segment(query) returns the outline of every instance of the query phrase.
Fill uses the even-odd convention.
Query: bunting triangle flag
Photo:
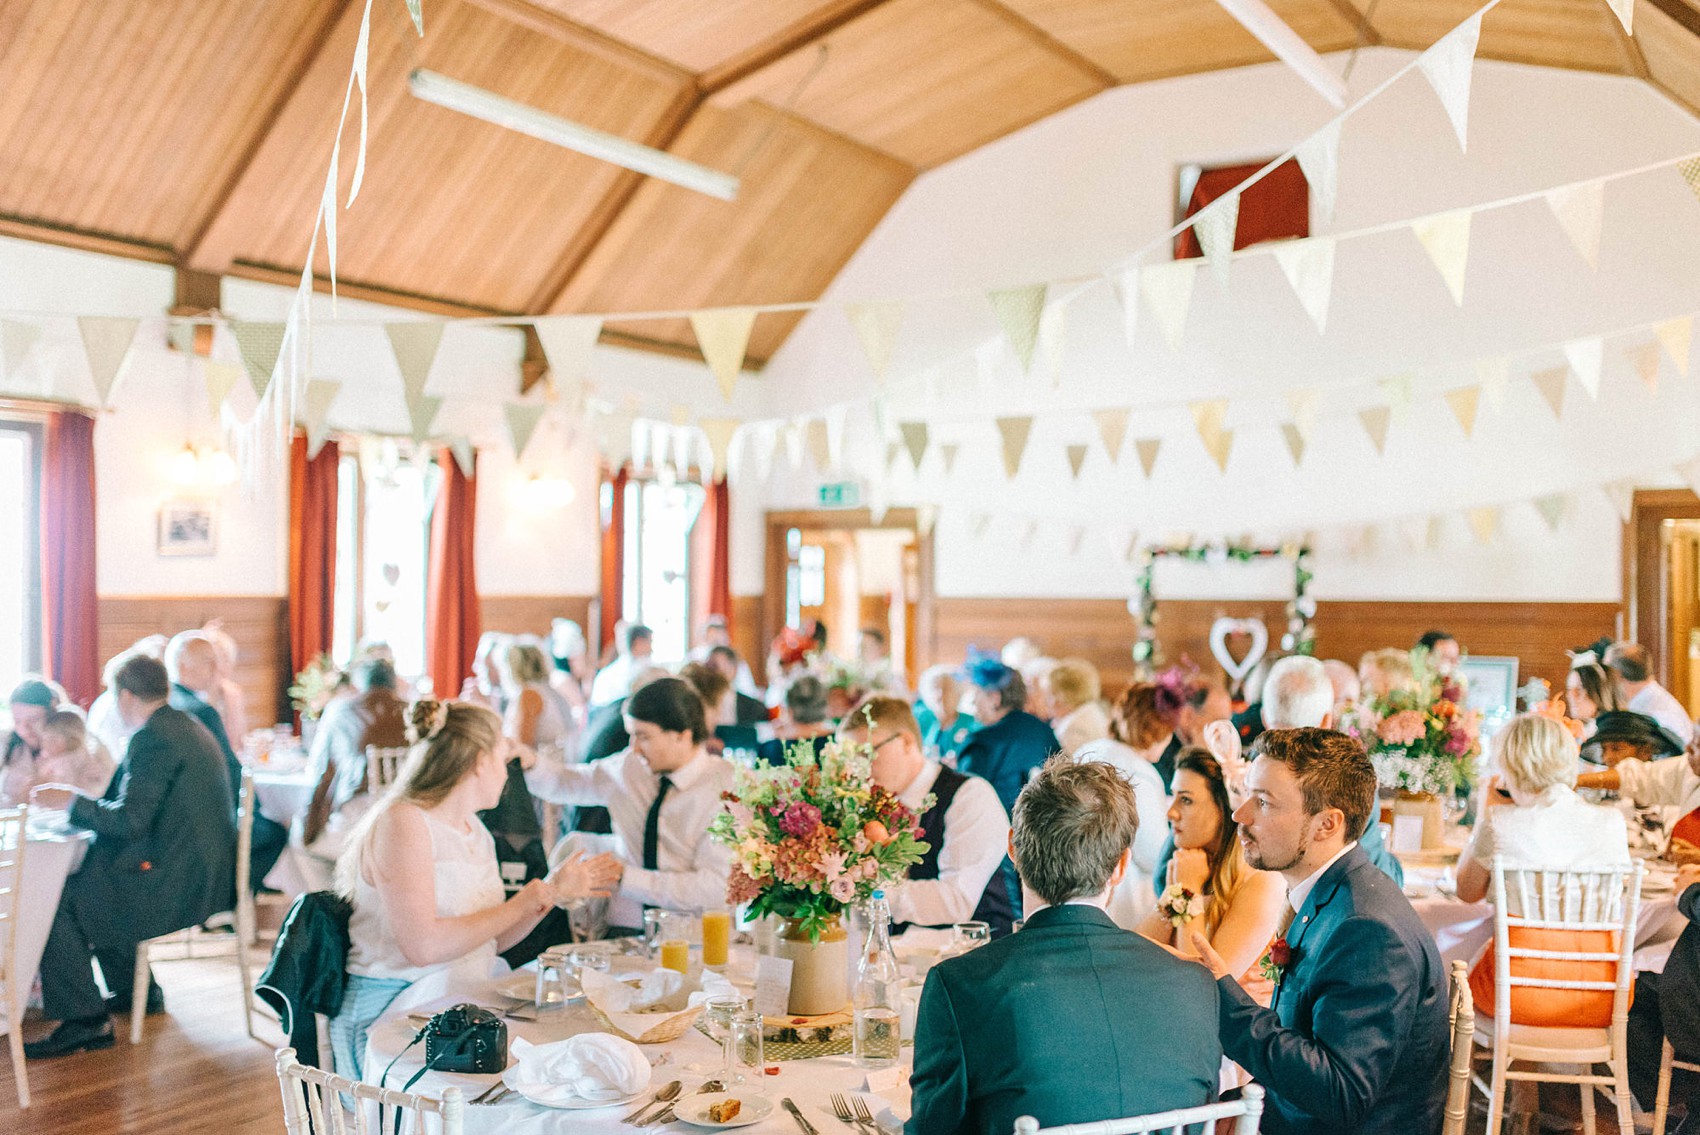
[[[1401,375],[1381,380],[1378,385],[1394,417],[1402,419],[1411,404],[1413,378],[1409,375]]]
[[[1689,373],[1692,332],[1692,317],[1683,316],[1660,323],[1654,328],[1657,338],[1674,363],[1679,374],[1686,377]]]
[[[1046,306],[1040,320],[1038,332],[1038,347],[1053,390],[1060,384],[1067,342],[1067,307],[1064,301],[1059,300]]]
[[[546,408],[542,403],[509,402],[504,405],[504,413],[516,462],[522,457]]]
[[[903,443],[896,441],[888,441],[883,468],[889,473],[896,462],[898,457],[903,451]]]
[[[243,374],[242,367],[212,359],[202,360],[202,377],[206,385],[210,412],[215,421],[219,416],[220,411]]]
[[[1140,290],[1171,350],[1178,353],[1183,336],[1195,280],[1197,260],[1180,260],[1164,262],[1143,267],[1140,276]]]
[[[1047,284],[1035,284],[1011,289],[994,290],[988,293],[988,298],[1006,340],[1024,372],[1029,371],[1038,340],[1040,324],[1044,312]]]
[[[41,330],[36,324],[22,321],[0,320],[0,359],[4,364],[6,376],[10,378],[16,375],[28,355],[40,338]]]
[[[697,425],[706,439],[712,466],[706,473],[710,481],[727,476],[730,466],[730,453],[734,436],[741,423],[736,419],[716,418],[699,419]]]
[[[401,373],[407,400],[410,405],[423,395],[429,374],[440,344],[444,325],[437,321],[412,321],[386,324],[385,329],[396,361]]]
[[[901,303],[895,300],[851,303],[846,306],[846,315],[871,366],[877,384],[883,384],[902,321],[903,311]]]
[[[1332,224],[1336,205],[1342,118],[1337,117],[1298,145],[1295,151],[1295,157],[1311,189],[1315,223],[1314,228],[1327,228]]]
[[[1161,438],[1137,439],[1134,446],[1143,472],[1147,480],[1151,477],[1161,446]]]
[[[971,537],[977,541],[983,539],[989,528],[991,519],[989,515],[982,513],[974,513],[969,516],[968,520]]]
[[[782,434],[787,463],[792,472],[800,472],[804,464],[806,439],[804,426],[798,422],[790,422],[783,427]]]
[[[1140,302],[1140,269],[1137,265],[1122,272],[1112,285],[1123,313],[1123,332],[1125,345],[1131,351],[1135,348],[1137,336],[1137,319]]]
[[[930,535],[936,527],[939,511],[938,506],[931,504],[921,504],[916,506],[916,523],[917,531],[924,537]]]
[[[429,437],[434,420],[441,406],[443,399],[437,396],[421,396],[418,401],[408,407],[412,438],[415,443],[422,443]]]
[[[1678,163],[1675,168],[1691,192],[1700,200],[1700,157],[1686,159]]]
[[[1238,191],[1232,191],[1208,205],[1194,217],[1193,228],[1205,257],[1224,288],[1228,286],[1235,244],[1240,206],[1240,195]]]
[[[1039,520],[1035,518],[1026,521],[1020,541],[1020,546],[1025,549],[1031,546],[1038,534],[1039,528]]]
[[[1490,407],[1497,411],[1503,409],[1506,391],[1509,381],[1509,362],[1504,356],[1477,360],[1475,367],[1476,376],[1481,386],[1483,395]]]
[[[309,459],[316,457],[328,437],[328,414],[343,384],[339,380],[311,379],[306,383],[301,402],[302,419],[307,432],[308,452]]]
[[[1626,34],[1633,34],[1633,16],[1635,8],[1635,0],[1607,0],[1608,5],[1619,20]]]
[[[449,445],[452,457],[463,478],[470,479],[474,477],[476,468],[474,447],[469,437],[462,435],[452,438]]]
[[[1411,550],[1420,550],[1426,546],[1430,527],[1430,517],[1417,516],[1404,518],[1397,522],[1400,531]]]
[[[1292,413],[1292,423],[1301,435],[1307,440],[1313,435],[1320,392],[1314,388],[1304,388],[1289,391],[1287,397]]]
[[[849,408],[842,403],[828,407],[824,414],[823,419],[825,426],[829,467],[836,470],[844,468],[844,438]],[[876,432],[885,433],[882,400],[876,397],[872,404]]]
[[[1539,497],[1533,501],[1534,506],[1550,529],[1556,532],[1562,525],[1567,507],[1567,497],[1562,493]]]
[[[559,315],[536,318],[533,324],[553,378],[557,387],[571,387],[583,382],[590,372],[590,364],[602,330],[602,318],[591,315]]]
[[[1271,249],[1279,267],[1320,334],[1325,333],[1331,298],[1336,242],[1333,237],[1324,236],[1275,243]]]
[[[1530,380],[1546,401],[1556,418],[1561,418],[1566,386],[1569,374],[1569,367],[1556,367],[1531,374]]]
[[[924,422],[902,422],[898,425],[903,445],[911,459],[912,466],[917,473],[927,450],[929,436],[928,425]]]
[[[827,423],[824,419],[817,418],[807,421],[804,435],[809,455],[819,473],[824,474],[836,468],[832,460],[832,447]]]
[[[1631,349],[1628,354],[1638,375],[1652,394],[1657,394],[1660,370],[1662,359],[1660,344],[1653,342],[1648,342]]]
[[[1545,199],[1556,219],[1577,251],[1591,268],[1597,269],[1603,227],[1604,181],[1593,181],[1552,190],[1545,194]]]
[[[422,8],[423,0],[405,0],[405,4],[416,29],[418,35],[423,36],[423,23]]]
[[[1097,428],[1107,456],[1112,464],[1118,461],[1124,439],[1129,413],[1127,409],[1113,408],[1094,411],[1092,416]]]
[[[1221,432],[1225,419],[1228,403],[1227,399],[1213,399],[1189,404],[1199,435],[1206,441],[1207,447],[1211,436]]]
[[[1018,472],[1027,443],[1033,419],[1031,416],[1003,417],[995,419],[1001,438],[1003,462],[1007,478],[1014,478]]]
[[[703,358],[718,382],[724,399],[730,401],[744,364],[749,340],[757,312],[750,307],[730,307],[692,312],[689,318]]]
[[[960,449],[960,443],[946,443],[939,446],[939,450],[943,466],[943,470],[946,476],[952,475],[954,465]]]
[[[1493,541],[1498,526],[1499,514],[1497,508],[1489,506],[1471,509],[1467,513],[1468,521],[1478,542],[1485,545]]]
[[[1305,437],[1294,423],[1281,423],[1281,432],[1296,469],[1301,465],[1306,445]]]
[[[285,324],[272,322],[252,322],[232,320],[229,327],[238,345],[240,356],[256,397],[263,399],[270,384],[284,340]]]
[[[1626,523],[1631,519],[1635,486],[1633,479],[1623,479],[1603,484],[1601,488],[1619,515],[1621,520]]]
[[[1595,337],[1568,342],[1562,348],[1566,358],[1581,384],[1591,397],[1597,401],[1602,372],[1604,343],[1602,338]]]
[[[1078,479],[1087,454],[1088,446],[1084,444],[1072,444],[1065,447],[1065,453],[1074,478]]]
[[[1468,209],[1461,209],[1424,218],[1412,223],[1412,230],[1439,272],[1456,304],[1462,305],[1468,256],[1472,211]]]
[[[1225,473],[1231,450],[1233,431],[1228,429],[1218,429],[1209,437],[1205,439],[1205,448],[1218,467],[1220,472]]]
[[[1675,470],[1681,480],[1693,491],[1700,495],[1700,458],[1694,458],[1675,466]]]
[[[1071,557],[1076,557],[1080,554],[1087,532],[1085,526],[1077,525],[1071,529],[1069,541],[1069,553]]]
[[[124,317],[82,316],[77,321],[88,364],[100,405],[106,405],[112,386],[128,352],[140,320]]]
[[[1386,406],[1377,406],[1361,410],[1359,414],[1360,420],[1364,427],[1378,454],[1384,454],[1391,414],[1391,410]]]
[[[1445,399],[1458,422],[1465,438],[1472,436],[1477,413],[1481,390],[1480,386],[1465,386],[1446,391]]]
[[[1473,65],[1480,37],[1481,13],[1477,12],[1456,27],[1419,57],[1418,66],[1433,87],[1457,135],[1461,151],[1467,149],[1468,117]]]

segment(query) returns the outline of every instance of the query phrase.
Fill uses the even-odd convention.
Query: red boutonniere
[[[1258,964],[1261,976],[1277,985],[1282,981],[1284,974],[1294,961],[1294,952],[1283,934],[1274,939]]]

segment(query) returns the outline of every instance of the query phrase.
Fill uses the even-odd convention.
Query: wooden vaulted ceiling
[[[916,175],[1114,85],[1263,62],[1271,55],[1211,0],[424,0],[426,36],[416,37],[401,0],[376,0],[371,31],[371,138],[364,190],[339,224],[338,272],[348,293],[449,314],[622,312],[815,299]],[[0,0],[0,232],[176,264],[201,281],[223,275],[292,281],[301,269],[364,4],[357,0]],[[1506,0],[1483,23],[1482,56],[1641,77],[1693,109],[1700,108],[1700,0],[1637,0],[1635,38],[1624,35],[1604,0]],[[413,100],[404,82],[412,67],[427,68],[742,177],[738,201],[723,203]],[[1276,13],[1320,52],[1377,44],[1421,50],[1481,5],[1479,0],[1271,0]],[[695,355],[686,321],[611,321],[608,339]],[[764,314],[751,337],[751,361],[766,360],[800,317]]]

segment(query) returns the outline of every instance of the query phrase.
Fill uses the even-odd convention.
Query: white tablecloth
[[[305,768],[288,771],[255,768],[252,774],[259,813],[287,827],[308,807],[315,784],[309,770]]]
[[[17,926],[18,978],[21,987],[27,991],[34,985],[47,938],[56,912],[66,879],[80,867],[92,836],[86,832],[42,828],[32,825],[25,850]],[[0,1034],[6,1033],[5,1006],[0,1003]]]

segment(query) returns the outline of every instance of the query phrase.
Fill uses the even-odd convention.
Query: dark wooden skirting
[[[548,635],[553,619],[562,617],[576,620],[581,628],[586,628],[592,597],[580,595],[544,595],[510,596],[480,596],[481,619],[484,630],[510,634]]]
[[[239,653],[236,678],[245,693],[251,726],[265,727],[279,720],[279,712],[288,713],[284,693],[290,679],[287,612],[287,602],[282,596],[102,596],[99,602],[99,646],[103,662],[147,635],[158,634],[170,635],[202,626],[214,617],[222,620],[224,628],[236,641]]]

